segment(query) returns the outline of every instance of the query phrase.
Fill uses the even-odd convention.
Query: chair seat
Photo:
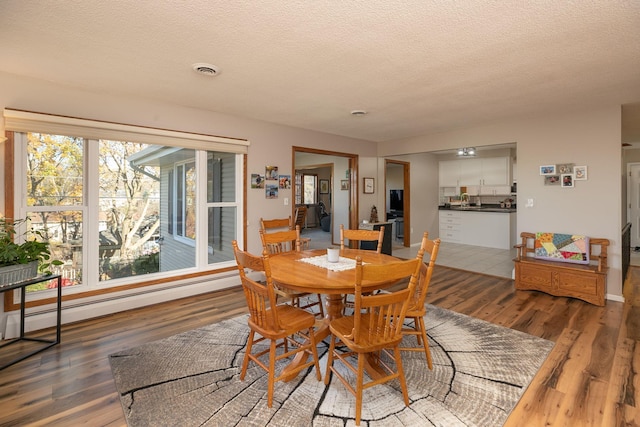
[[[395,338],[384,340],[374,334],[370,334],[369,321],[371,317],[367,314],[361,315],[361,327],[360,342],[356,344],[350,337],[354,328],[354,317],[350,316],[342,317],[332,320],[330,324],[330,331],[343,342],[349,341],[349,348],[356,353],[368,353],[385,348],[389,348],[399,343],[402,339],[402,334],[398,334]]]
[[[313,314],[305,310],[286,304],[276,306],[279,320],[283,325],[287,325],[287,329],[283,329],[277,333],[261,330],[260,334],[269,339],[276,339],[281,338],[290,334],[292,329],[300,330],[309,328],[314,326],[316,318]],[[268,313],[273,309],[268,309],[267,312]],[[255,325],[253,325],[258,329],[262,329]],[[251,319],[248,320],[251,324]]]

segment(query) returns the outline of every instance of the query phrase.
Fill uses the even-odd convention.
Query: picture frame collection
[[[265,170],[264,175],[257,173],[252,173],[251,178],[250,187],[253,189],[263,189],[265,192],[265,198],[270,199],[274,199],[278,198],[279,189],[292,189],[291,175],[285,174],[279,174],[279,170],[278,166],[265,166]]]
[[[544,177],[544,185],[549,186],[560,186],[563,188],[575,188],[575,181],[584,181],[588,179],[588,169],[586,165],[575,165],[572,163],[564,163],[560,164],[548,164],[539,166],[539,174]]]

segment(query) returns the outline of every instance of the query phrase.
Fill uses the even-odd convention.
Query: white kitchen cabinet
[[[481,186],[478,195],[504,195],[506,196],[511,194],[511,187],[507,185],[500,186]]]
[[[503,186],[511,184],[509,165],[509,157],[496,157],[494,158],[473,158],[443,161],[439,162],[439,186],[444,187],[467,186]]]
[[[449,242],[503,249],[511,249],[516,243],[515,229],[516,213],[471,211],[441,210],[439,218],[440,239],[445,242]]]
[[[449,161],[439,161],[439,187],[456,187],[459,185],[460,165],[459,160],[453,160]]]
[[[482,180],[481,185],[486,186],[497,186],[510,185],[511,183],[509,172],[509,157],[496,157],[494,158],[484,158],[480,159],[482,164]]]
[[[461,186],[481,185],[482,175],[482,164],[481,159],[477,158],[470,158],[466,159],[457,160],[460,164],[459,168],[460,172],[459,177],[459,182]]]
[[[457,211],[444,210],[439,212],[439,236],[441,240],[445,242],[462,243],[462,219],[460,214],[464,212]]]

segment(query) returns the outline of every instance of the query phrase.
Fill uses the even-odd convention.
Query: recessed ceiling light
[[[197,73],[209,76],[216,76],[221,73],[220,72],[219,68],[214,65],[205,63],[196,63],[192,65],[192,69]]]
[[[359,116],[363,116],[367,114],[367,111],[363,110],[352,110],[351,113],[351,115],[361,117]]]

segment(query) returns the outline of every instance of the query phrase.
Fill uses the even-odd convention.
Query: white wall
[[[518,205],[517,222],[518,234],[523,231],[542,231],[576,233],[610,240],[608,286],[607,293],[610,298],[621,299],[622,291],[621,254],[621,231],[623,225],[621,219],[621,106],[609,106],[600,108],[558,115],[533,117],[526,120],[510,121],[437,134],[378,144],[378,156],[384,156],[450,149],[470,145],[479,146],[517,142],[518,176]],[[546,187],[539,173],[539,165],[570,163],[588,166],[588,181],[576,181],[575,188]],[[531,208],[523,207],[528,199],[533,199],[535,205]],[[417,193],[412,183],[412,204],[416,201]]]
[[[384,169],[379,172],[378,165],[378,159],[375,157],[359,157],[359,206],[358,219],[360,223],[363,220],[370,220],[372,207],[375,206],[378,213],[378,221],[384,221],[384,179],[380,177],[380,172],[384,178]],[[364,187],[363,182],[364,177],[370,178],[374,178],[374,194],[363,194]]]

